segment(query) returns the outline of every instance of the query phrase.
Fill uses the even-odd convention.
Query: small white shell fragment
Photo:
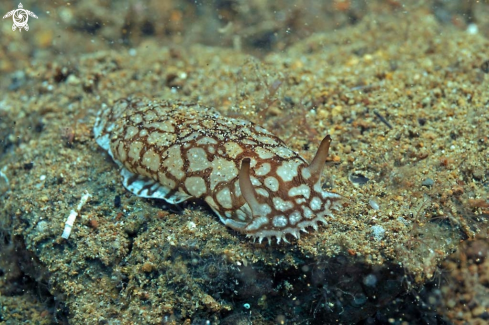
[[[79,213],[82,208],[86,203],[91,196],[88,192],[85,192],[85,193],[81,198],[76,210],[71,210],[71,211],[65,223],[65,226],[62,234],[61,237],[65,239],[68,239],[71,233],[75,220]]]
[[[70,214],[67,219],[65,223],[65,226],[61,237],[65,239],[68,239],[71,233],[74,222],[75,221],[78,214],[76,211],[72,210],[71,210]]]
[[[369,199],[369,205],[370,205],[372,209],[377,210],[381,209],[380,208],[377,202],[373,199]]]

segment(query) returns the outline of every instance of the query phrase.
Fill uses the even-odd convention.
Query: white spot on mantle
[[[283,181],[287,182],[292,180],[294,177],[298,175],[298,166],[302,164],[303,164],[303,162],[299,160],[290,160],[288,161],[284,161],[281,166],[280,165],[277,169],[277,175],[281,177]]]

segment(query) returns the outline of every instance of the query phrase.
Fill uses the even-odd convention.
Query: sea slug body
[[[321,187],[320,179],[331,141],[329,135],[324,138],[313,161],[309,164],[299,155],[287,147],[283,141],[258,125],[245,120],[223,117],[215,110],[195,104],[175,103],[142,99],[120,99],[111,108],[104,104],[98,115],[94,128],[94,132],[97,143],[104,148],[121,168],[124,186],[133,193],[141,197],[162,199],[174,204],[190,199],[203,199],[227,226],[259,240],[277,238],[277,242],[286,241],[286,233],[297,237],[310,226],[316,229],[319,222],[326,223],[326,216],[333,217],[332,211],[340,208],[341,195],[324,191]]]

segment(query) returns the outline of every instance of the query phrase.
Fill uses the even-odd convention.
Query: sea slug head
[[[247,225],[239,229],[249,236],[256,238],[261,242],[265,238],[276,237],[278,243],[282,240],[287,241],[286,234],[290,234],[296,238],[300,237],[300,231],[307,232],[306,228],[311,227],[317,230],[319,221],[326,224],[328,217],[333,218],[333,210],[339,210],[341,206],[340,201],[343,196],[323,190],[321,186],[321,175],[329,150],[331,139],[328,134],[322,141],[312,162],[308,165],[301,160],[282,161],[276,163],[263,181],[273,183],[273,189],[269,184],[265,184],[270,190],[268,196],[260,195],[263,191],[264,187],[257,189],[252,183],[252,161],[249,157],[242,159],[239,174],[239,182],[241,193],[246,203],[240,210],[247,215]]]

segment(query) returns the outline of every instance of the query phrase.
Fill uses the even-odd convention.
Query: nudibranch
[[[298,154],[286,146],[284,142],[265,129],[249,121],[224,117],[213,109],[196,104],[176,103],[143,99],[120,99],[111,108],[104,104],[98,114],[94,128],[94,132],[97,143],[108,152],[115,162],[120,166],[124,187],[139,197],[164,199],[172,205],[190,199],[203,199],[227,226],[261,241],[266,237],[269,241],[275,236],[279,244],[289,234],[297,237],[310,226],[317,230],[319,221],[326,224],[326,217],[334,218],[332,212],[340,209],[341,196],[321,189],[321,176],[328,153],[331,140],[329,135],[323,139],[315,156],[310,165]]]

